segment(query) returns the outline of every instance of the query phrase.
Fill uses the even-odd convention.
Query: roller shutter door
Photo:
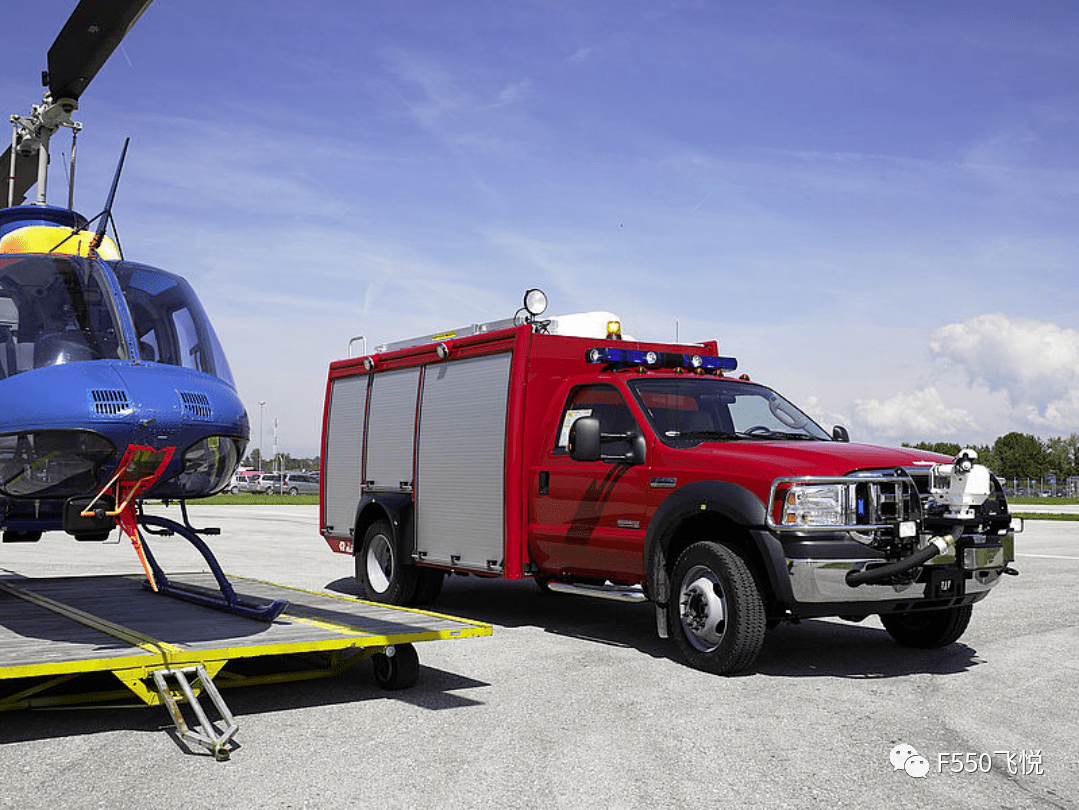
[[[417,551],[425,561],[481,570],[502,571],[504,538],[504,468],[506,411],[511,353],[444,362],[426,367],[421,402],[416,491]]]

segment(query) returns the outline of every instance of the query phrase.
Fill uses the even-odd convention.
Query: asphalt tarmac
[[[382,692],[365,666],[332,680],[224,691],[240,726],[231,759],[223,763],[175,738],[163,707],[19,711],[0,714],[0,809],[225,807],[245,808],[813,808],[1079,808],[1079,637],[1076,588],[1079,578],[1079,523],[1030,521],[1016,542],[1019,577],[1007,578],[975,609],[971,626],[958,643],[937,651],[911,651],[895,645],[874,618],[859,624],[824,619],[771,630],[753,674],[727,678],[708,675],[683,666],[671,644],[655,637],[652,607],[541,593],[532,583],[451,578],[434,610],[494,624],[493,637],[416,644],[422,667],[419,684],[403,692]],[[332,553],[317,533],[317,507],[194,507],[192,520],[224,530],[209,541],[228,572],[305,588],[352,594],[351,558]],[[139,572],[139,564],[127,542],[91,546],[56,533],[36,544],[0,546],[0,577]],[[166,571],[201,570],[201,559],[180,540],[161,539],[152,546]]]

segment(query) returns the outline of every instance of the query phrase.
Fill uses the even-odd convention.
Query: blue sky
[[[718,340],[753,378],[775,386],[827,425],[847,424],[855,441],[984,443],[1012,430],[1049,437],[1079,432],[1079,294],[1074,281],[1079,243],[1079,6],[1067,0],[1011,2],[570,2],[321,0],[317,3],[155,0],[81,99],[77,207],[91,216],[101,208],[124,136],[133,139],[115,211],[125,254],[188,276],[215,322],[253,422],[253,441],[270,453],[275,416],[280,449],[297,457],[317,454],[327,364],[361,333],[371,344],[512,315],[528,286],[547,290],[553,315],[598,309],[616,311],[637,338]],[[41,0],[9,22],[0,64],[0,97],[13,114],[40,100],[45,53],[76,3],[72,0]],[[54,163],[51,202],[64,201],[62,167]]]

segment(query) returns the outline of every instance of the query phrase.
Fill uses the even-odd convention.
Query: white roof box
[[[583,313],[576,313],[553,317],[549,319],[548,333],[552,334],[603,339],[607,337],[607,326],[609,322],[614,321],[622,322],[618,315],[607,311],[594,311]],[[623,340],[635,340],[631,336],[623,334]]]

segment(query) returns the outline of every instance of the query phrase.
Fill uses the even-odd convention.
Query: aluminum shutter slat
[[[352,531],[361,488],[362,442],[366,404],[367,376],[337,379],[332,383],[328,416],[325,468],[325,500],[324,519],[334,536],[349,537]]]
[[[415,417],[420,368],[412,368],[385,372],[373,376],[367,442],[366,476],[371,490],[382,491],[407,489],[413,479],[413,447],[415,428]]]
[[[441,363],[427,367],[423,384],[417,470],[416,515],[417,549],[426,561],[468,568],[501,571],[503,562],[504,520],[504,464],[506,408],[512,354],[506,353]]]

